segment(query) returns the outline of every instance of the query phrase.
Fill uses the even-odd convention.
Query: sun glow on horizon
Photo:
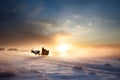
[[[68,44],[60,44],[59,46],[58,44],[57,51],[58,51],[62,53],[64,53],[68,51],[70,47],[70,45]]]

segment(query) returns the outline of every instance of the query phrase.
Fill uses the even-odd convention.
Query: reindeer
[[[40,51],[38,50],[31,50],[31,53],[34,53],[36,56],[38,54],[40,57]]]

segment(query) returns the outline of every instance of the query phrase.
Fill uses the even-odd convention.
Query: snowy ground
[[[38,56],[30,55],[29,56],[30,52],[16,52],[12,51],[4,52],[6,51],[1,51],[0,54],[0,80],[120,80],[120,60],[119,56],[117,59],[116,57],[114,58],[108,57],[110,58],[92,59],[66,59],[55,57],[44,57]]]

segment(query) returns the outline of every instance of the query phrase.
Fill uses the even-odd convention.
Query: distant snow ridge
[[[72,68],[74,69],[83,70],[83,66],[82,66],[79,64],[76,65]]]
[[[29,79],[32,80],[48,80],[45,74],[44,70],[39,71],[37,70],[32,69],[28,69],[24,67],[20,67],[8,66],[0,66],[0,79],[5,79],[12,78],[9,80],[26,80],[26,78],[29,80]]]
[[[17,75],[16,69],[13,67],[4,66],[0,66],[0,77],[13,77]]]
[[[107,66],[111,66],[111,64],[110,63],[106,63],[103,65]]]

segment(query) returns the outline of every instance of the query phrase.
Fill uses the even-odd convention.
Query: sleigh
[[[49,50],[43,50],[41,54],[42,55],[49,55]]]

